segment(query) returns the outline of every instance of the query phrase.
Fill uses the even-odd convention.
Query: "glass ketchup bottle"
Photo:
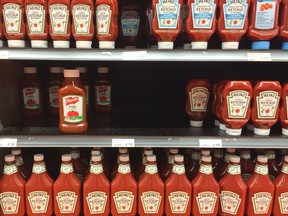
[[[82,133],[87,131],[88,127],[86,116],[86,92],[80,81],[80,75],[79,70],[70,70],[64,69],[64,78],[61,89],[60,88],[58,92],[59,96],[59,116],[60,120],[59,127],[60,131],[64,133]]]
[[[118,171],[111,183],[111,215],[113,216],[124,215],[131,216],[136,215],[137,211],[137,183],[133,176],[131,172],[129,159],[129,155],[127,154],[121,154],[119,160],[119,164]]]
[[[50,74],[48,84],[49,103],[49,113],[52,115],[59,115],[59,100],[58,91],[61,87],[63,79],[63,68],[61,67],[50,67]]]
[[[192,192],[193,190],[192,197],[192,214],[196,216],[197,215],[202,215],[217,216],[218,212],[219,200],[220,187],[213,174],[212,161],[212,156],[201,156],[201,163],[200,167],[199,172],[192,182]]]
[[[152,155],[153,155],[153,150],[151,149],[145,149],[143,153],[142,159],[142,163],[138,169],[136,169],[135,179],[138,181],[139,180],[140,180],[143,175],[144,174],[147,162],[147,156]]]
[[[53,186],[54,182],[47,172],[43,154],[34,154],[34,161],[32,170],[32,174],[25,186],[26,200],[26,211],[28,216],[35,216],[39,215],[52,216],[53,212]]]
[[[156,216],[162,216],[164,212],[164,184],[158,173],[157,164],[155,155],[147,155],[147,162],[145,166],[145,170],[142,177],[138,182],[138,212],[139,216],[153,215]]]
[[[254,171],[254,166],[253,162],[251,158],[251,155],[250,150],[242,150],[240,155],[241,161],[241,174],[242,178],[245,182],[250,178]]]
[[[78,179],[83,183],[86,169],[86,164],[84,162],[83,157],[82,159],[80,153],[79,149],[75,148],[71,148],[70,153],[72,159],[73,167],[74,172]]]
[[[31,47],[34,48],[47,48],[48,46],[47,40],[48,38],[48,15],[47,17],[48,12],[47,8],[48,8],[46,0],[24,0],[25,2],[26,20],[27,24],[26,25],[26,29],[27,35],[31,41]]]
[[[253,93],[253,100],[251,110],[251,120],[254,126],[254,134],[262,136],[266,136],[270,134],[270,128],[278,121],[279,115],[279,103],[282,92],[281,84],[277,81],[260,81],[254,86]]]
[[[155,37],[158,42],[158,49],[173,49],[175,39],[178,37],[181,32],[182,28],[182,22],[181,15],[180,11],[182,10],[183,2],[183,0],[175,0],[171,1],[159,0],[154,0],[152,1],[153,13],[152,30]]]
[[[282,102],[280,108],[279,120],[281,124],[282,128],[282,135],[288,136],[288,83],[285,83],[283,86],[281,98]],[[288,46],[288,42],[287,45]],[[288,47],[286,48],[288,49]]]
[[[26,182],[22,176],[20,174],[15,163],[15,156],[10,154],[5,156],[4,174],[1,179],[0,182],[0,200],[1,202],[0,215],[23,216],[25,215],[25,186]]]
[[[165,180],[165,215],[167,216],[171,216],[176,214],[180,214],[183,216],[189,216],[191,212],[191,202],[192,188],[191,184],[189,180],[186,176],[185,174],[184,157],[178,154],[174,156],[174,162],[172,172],[170,176]]]
[[[278,175],[279,175],[281,171],[276,160],[275,151],[273,150],[266,150],[265,156],[268,158],[268,168],[269,176],[272,182]]]
[[[67,154],[62,155],[62,160],[61,164],[60,173],[57,179],[54,184],[53,188],[54,196],[54,213],[56,216],[69,215],[79,215],[81,211],[81,183],[74,173],[71,155]]]
[[[208,79],[190,79],[186,87],[186,113],[189,115],[190,119],[190,125],[194,127],[202,127],[203,125],[203,121],[207,116],[209,113],[209,106],[210,108],[209,98],[211,91],[211,85]]]
[[[235,155],[236,151],[236,149],[234,148],[227,148],[226,151],[224,158],[224,161],[219,169],[215,170],[214,172],[216,176],[216,178],[218,181],[222,179],[222,178],[226,173],[228,169],[229,163],[229,158],[233,155]]]
[[[163,168],[160,174],[161,177],[164,182],[169,176],[171,174],[174,162],[174,156],[179,152],[178,148],[170,148],[169,150],[167,162],[165,166]]]
[[[220,189],[220,200],[219,215],[222,216],[232,216],[230,215],[244,216],[245,210],[245,202],[247,190],[247,187],[244,181],[241,176],[241,172],[240,157],[235,155],[231,155],[229,159],[229,166],[227,172],[223,178],[219,181]]]
[[[186,22],[186,33],[191,41],[191,49],[207,49],[209,40],[216,30],[217,21],[216,16],[216,11],[218,3],[218,0],[199,1],[195,0],[188,0],[188,16]]]
[[[248,188],[247,194],[246,215],[253,216],[260,215],[260,214],[264,216],[270,216],[272,212],[273,199],[274,195],[274,186],[269,177],[268,172],[268,164],[267,166],[268,159],[267,157],[262,155],[258,155],[257,157],[257,161],[255,167],[254,173],[253,174],[246,183]]]
[[[288,215],[288,197],[287,193],[288,189],[288,156],[286,155],[284,159],[284,162],[282,166],[281,172],[277,178],[273,181],[273,183],[275,187],[275,194],[273,208],[273,212],[272,212],[274,216],[281,216]]]
[[[199,150],[194,150],[196,151],[193,151],[191,155],[191,159],[188,164],[186,170],[186,174],[188,178],[190,181],[194,179],[197,175],[199,170],[200,164],[200,162],[201,154]]]
[[[99,48],[102,49],[114,49],[115,47],[115,40],[117,39],[118,33],[118,1],[112,0],[97,0],[95,5],[96,23],[96,36],[99,41]]]
[[[25,168],[24,161],[22,156],[22,152],[20,148],[14,148],[11,150],[11,154],[15,156],[15,163],[17,167],[18,171],[26,181],[28,180],[31,174],[31,171],[30,173],[26,167]]]
[[[102,159],[100,154],[91,156],[91,162],[90,171],[83,185],[83,210],[85,215],[99,215],[108,216],[110,212],[110,183],[103,171]]]

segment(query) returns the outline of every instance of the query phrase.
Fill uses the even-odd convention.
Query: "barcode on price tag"
[[[112,139],[112,147],[134,147],[135,145],[135,139]]]
[[[132,51],[130,52],[123,52],[122,54],[123,60],[145,60],[147,57],[147,51]]]
[[[247,53],[247,60],[250,61],[271,61],[271,53]]]
[[[17,145],[17,139],[11,138],[2,138],[4,139],[0,139],[0,147],[16,147]]]
[[[199,147],[204,148],[222,148],[222,140],[220,139],[199,139]]]

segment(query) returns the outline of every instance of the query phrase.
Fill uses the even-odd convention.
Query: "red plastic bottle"
[[[226,174],[229,164],[229,159],[231,155],[235,155],[236,149],[232,148],[227,148],[226,151],[224,158],[224,162],[223,162],[221,167],[214,172],[216,176],[216,178],[218,181],[222,179],[222,177]]]
[[[241,174],[242,178],[245,182],[250,178],[254,171],[254,166],[253,162],[251,158],[250,150],[242,150],[241,153],[240,157],[241,159]]]
[[[221,166],[223,162],[224,157],[223,152],[223,150],[221,149],[214,149],[213,154],[212,160],[212,164],[213,170],[218,170]]]
[[[200,165],[200,161],[201,155],[200,150],[196,150],[195,148],[195,152],[194,150],[191,155],[191,159],[187,166],[186,170],[186,174],[188,178],[190,181],[194,179],[197,175],[199,170]]]
[[[18,171],[26,181],[30,178],[31,172],[25,167],[23,158],[22,157],[22,153],[20,148],[15,148],[11,150],[11,154],[14,155],[15,155],[15,160]]]
[[[285,83],[283,86],[281,98],[282,101],[280,109],[279,122],[281,123],[282,129],[282,135],[288,136],[288,83]],[[288,9],[287,7],[287,12],[288,12]],[[288,42],[287,45],[288,47]]]
[[[151,149],[145,149],[143,153],[142,159],[142,163],[140,167],[136,170],[135,178],[137,181],[140,180],[143,175],[144,174],[147,162],[147,156],[152,155],[153,155],[153,150]]]
[[[116,164],[112,167],[111,173],[110,176],[110,180],[114,179],[115,176],[118,170],[120,158],[120,155],[124,154],[128,154],[128,149],[126,148],[119,148],[118,151],[118,155]]]
[[[80,153],[79,149],[75,148],[71,148],[70,153],[72,160],[74,172],[78,179],[83,183],[86,169],[86,164],[84,162],[83,157],[82,159]]]
[[[178,149],[176,148],[170,148],[169,151],[168,158],[167,162],[165,166],[162,170],[160,174],[161,177],[164,182],[167,178],[168,178],[172,171],[174,161],[174,157],[177,153],[178,155]]]
[[[281,171],[276,160],[275,151],[273,150],[266,150],[265,156],[268,158],[268,168],[269,176],[272,182],[278,175],[279,175]]]

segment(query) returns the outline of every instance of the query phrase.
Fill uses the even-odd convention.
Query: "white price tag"
[[[147,51],[131,51],[129,52],[123,52],[122,54],[123,60],[145,60],[147,57]]]
[[[16,147],[17,145],[17,139],[11,138],[2,138],[4,139],[0,139],[0,147]]]
[[[112,139],[112,147],[135,147],[135,139]]]
[[[199,147],[202,148],[222,148],[222,140],[220,139],[199,139]]]
[[[8,59],[9,53],[9,51],[0,51],[0,59]]]
[[[247,60],[250,61],[271,61],[271,53],[247,53]]]

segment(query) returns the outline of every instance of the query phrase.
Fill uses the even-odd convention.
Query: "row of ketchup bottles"
[[[202,127],[204,118],[209,114],[210,106],[210,97],[213,96],[211,108],[211,111],[217,121],[215,125],[220,125],[220,130],[225,130],[228,135],[241,135],[242,127],[248,123],[252,124],[254,127],[254,134],[263,136],[264,135],[270,135],[270,128],[279,120],[282,126],[282,135],[288,135],[288,112],[287,108],[288,84],[286,83],[281,86],[280,82],[276,81],[256,81],[251,84],[250,81],[240,81],[220,80],[212,87],[208,79],[190,79],[186,87],[186,93],[187,97],[186,102],[186,111],[190,118],[190,125],[196,127]]]
[[[83,211],[85,215],[137,215],[150,215],[173,215],[177,214],[186,215],[226,215],[272,215],[278,216],[287,214],[288,210],[287,206],[288,156],[284,157],[281,173],[272,183],[268,175],[268,157],[259,154],[252,176],[245,183],[241,176],[240,157],[230,153],[227,172],[218,183],[213,174],[212,157],[206,154],[201,156],[198,173],[191,182],[185,174],[184,156],[178,154],[174,155],[173,160],[172,172],[163,183],[158,173],[156,157],[153,153],[145,156],[145,169],[137,183],[131,172],[131,168],[128,154],[120,154],[116,175],[111,182],[107,179],[104,170],[103,158],[99,152],[91,157],[89,171],[82,186],[81,182],[75,174],[71,154],[62,155],[60,174],[54,183],[47,173],[43,154],[35,154],[31,177],[26,181],[19,172],[15,162],[15,155],[9,155],[5,156],[4,174],[0,182],[1,215],[53,215],[79,215],[81,211],[81,205],[83,201]]]

